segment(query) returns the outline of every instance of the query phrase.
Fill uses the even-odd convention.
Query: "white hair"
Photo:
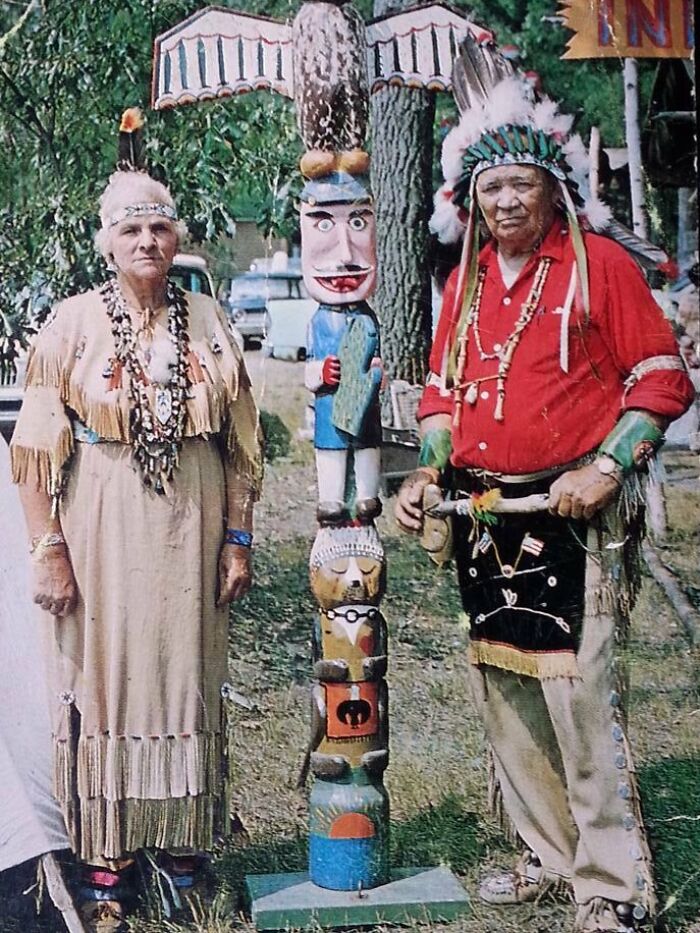
[[[95,236],[95,242],[98,250],[105,259],[109,261],[111,254],[111,234],[114,223],[113,218],[123,209],[141,204],[159,204],[175,210],[175,202],[168,188],[145,173],[133,171],[117,171],[112,174],[100,199],[100,214],[101,228]],[[178,246],[181,246],[187,235],[187,228],[182,220],[172,221],[178,237]]]

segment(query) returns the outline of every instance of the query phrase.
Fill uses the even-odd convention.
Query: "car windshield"
[[[262,276],[248,276],[232,279],[229,300],[234,301],[259,297],[265,299],[282,299],[307,297],[302,280],[295,277],[286,278],[282,277],[268,277]]]
[[[177,266],[173,265],[169,272],[169,278],[176,284],[188,291],[213,296],[207,275],[202,270]]]

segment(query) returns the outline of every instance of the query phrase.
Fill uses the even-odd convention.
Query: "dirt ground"
[[[314,606],[307,587],[307,558],[314,531],[315,488],[311,444],[296,437],[304,425],[303,365],[266,359],[259,351],[247,353],[251,375],[263,408],[280,416],[292,439],[288,456],[270,465],[256,527],[256,589],[232,613],[230,677],[243,698],[234,730],[235,806],[251,835],[248,846],[225,845],[217,852],[212,880],[213,905],[187,910],[178,918],[166,919],[152,888],[129,924],[134,933],[181,930],[193,933],[253,933],[245,911],[244,878],[247,873],[306,870],[307,795],[294,787],[307,741],[310,635]],[[451,570],[436,572],[416,543],[395,531],[389,501],[379,523],[388,557],[389,583],[383,608],[390,627],[391,766],[385,778],[392,800],[392,861],[395,866],[446,865],[454,871],[473,898],[471,913],[453,923],[416,925],[416,929],[452,933],[571,933],[575,909],[566,899],[545,898],[541,903],[513,908],[487,908],[475,897],[479,876],[493,867],[509,867],[515,856],[486,808],[485,742],[466,689],[465,634]],[[665,933],[697,933],[700,922],[700,682],[698,662],[662,592],[647,575],[634,617],[629,649],[631,732],[656,868]],[[689,594],[700,604],[697,558],[700,535],[700,499],[696,463],[686,455],[677,455],[682,482],[669,485],[669,543],[663,558],[681,574]],[[0,933],[53,933],[61,924],[47,907],[36,921],[27,908],[0,894]]]

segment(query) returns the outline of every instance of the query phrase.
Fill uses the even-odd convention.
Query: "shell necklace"
[[[550,257],[542,257],[539,262],[529,294],[522,306],[513,330],[503,345],[489,354],[484,350],[479,329],[479,319],[487,268],[483,266],[479,268],[477,284],[472,303],[468,312],[466,326],[461,337],[454,390],[455,398],[454,422],[457,427],[460,423],[462,405],[464,400],[470,405],[474,405],[478,399],[479,387],[482,382],[496,380],[497,398],[493,419],[500,422],[504,420],[505,387],[513,356],[525,329],[532,319],[539,305],[552,261]],[[473,380],[464,380],[467,363],[467,350],[470,327],[473,333],[477,351],[482,361],[493,360],[499,361],[496,373]]]
[[[138,339],[121,289],[116,279],[111,279],[101,287],[100,293],[106,305],[114,340],[116,358],[128,375],[128,394],[130,406],[130,430],[133,455],[141,470],[144,484],[162,495],[178,463],[186,419],[187,363],[189,349],[188,310],[184,292],[173,283],[168,282],[166,296],[168,316],[167,327],[172,348],[172,365],[156,379],[150,378],[139,358]],[[148,388],[153,384],[153,403]]]

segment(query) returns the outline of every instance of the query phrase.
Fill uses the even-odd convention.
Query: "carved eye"
[[[377,562],[374,558],[368,557],[357,557],[356,560],[358,566],[363,575],[368,575],[374,572],[377,568]]]
[[[367,225],[366,219],[362,216],[357,215],[350,218],[349,221],[349,226],[355,231],[360,231],[365,229]]]
[[[323,218],[318,221],[317,226],[318,230],[323,233],[330,232],[333,228],[335,226],[334,221],[330,218]]]
[[[329,566],[331,571],[336,574],[341,575],[345,574],[347,572],[349,564],[349,558],[345,557],[346,558],[339,558],[333,561]]]

